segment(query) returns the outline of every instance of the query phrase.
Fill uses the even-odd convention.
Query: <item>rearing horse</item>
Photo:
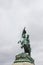
[[[21,40],[17,43],[21,43],[22,47],[21,45],[21,48],[24,48],[25,53],[28,53],[30,56],[31,50],[30,46],[29,41],[30,43],[29,39],[29,35],[26,35],[26,31],[24,27],[24,29],[22,35],[23,40],[21,42]]]

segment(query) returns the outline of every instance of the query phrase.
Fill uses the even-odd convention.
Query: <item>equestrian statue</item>
[[[29,36],[26,31],[25,28],[24,28],[22,32],[22,40],[18,41],[18,43],[21,43],[21,48],[24,48],[24,52],[29,54],[30,56],[31,54],[31,48],[29,42],[30,44]]]

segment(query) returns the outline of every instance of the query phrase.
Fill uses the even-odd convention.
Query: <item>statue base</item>
[[[16,54],[16,58],[14,62],[15,63],[19,63],[23,62],[24,63],[25,62],[34,64],[34,61],[32,57],[28,55],[30,54],[26,53],[22,53],[17,55]]]
[[[35,65],[33,63],[25,62],[20,62],[22,63],[18,62],[20,63],[14,63],[11,65]]]

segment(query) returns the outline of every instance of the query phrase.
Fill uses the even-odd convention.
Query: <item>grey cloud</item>
[[[39,23],[38,25],[36,24],[35,24],[31,26],[31,33],[30,37],[31,35],[31,40],[36,41],[43,41],[43,27],[39,26]]]

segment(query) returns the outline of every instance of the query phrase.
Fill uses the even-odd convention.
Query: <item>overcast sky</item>
[[[19,54],[20,53],[24,52],[24,50],[19,47],[21,46],[17,44],[18,40],[20,39],[23,28],[26,27],[26,29],[30,36],[30,42],[32,50],[31,56],[32,56],[35,61],[35,65],[43,65],[43,0],[0,0],[0,65],[12,65],[12,63],[13,63],[15,59],[15,55]]]

